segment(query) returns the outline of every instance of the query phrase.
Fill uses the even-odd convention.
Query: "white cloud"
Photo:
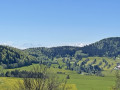
[[[1,45],[9,46],[21,49],[26,49],[24,47],[18,44],[11,41],[6,41],[8,42],[0,42],[0,46]]]
[[[47,45],[42,44],[44,45],[38,44],[34,43],[36,44],[30,43],[25,43],[23,44],[15,43],[11,41],[6,41],[8,42],[0,42],[1,45],[5,45],[10,46],[21,49],[23,49],[35,47],[50,47],[63,46],[73,46],[82,47],[86,45],[87,45],[89,44],[81,43],[58,43],[46,44]]]
[[[11,41],[6,41],[8,42],[0,42],[0,46],[1,45],[9,46],[21,49],[24,49],[34,47],[41,47],[41,45],[39,44],[26,43],[23,44],[15,43]]]
[[[86,45],[87,45],[89,44],[81,43],[55,43],[51,44],[48,44],[50,45],[46,47],[50,47],[63,46],[71,46],[82,47]]]
[[[0,44],[3,45],[7,45],[12,46],[13,44],[13,42],[12,41],[8,41],[6,42],[1,42]]]
[[[88,44],[81,43],[77,43],[72,46],[75,46],[82,47]]]

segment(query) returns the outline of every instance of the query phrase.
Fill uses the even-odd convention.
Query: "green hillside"
[[[15,48],[7,46],[0,45],[0,65],[4,68],[12,68],[19,67],[27,65],[29,65],[33,62],[31,61],[36,59],[34,57],[29,55],[29,54],[23,52],[22,50]]]
[[[81,49],[80,48],[80,47],[66,46],[62,46],[58,47],[54,47],[50,48],[43,47],[33,48],[25,49],[24,51],[28,52],[29,54],[37,57],[40,56],[46,56],[50,58],[55,57],[63,57],[70,56],[74,56],[75,52]]]
[[[79,73],[85,72],[88,73],[92,73],[92,74],[100,71],[109,70],[113,69],[119,62],[120,46],[120,37],[116,37],[112,38],[108,38],[104,39],[92,44],[82,47],[64,46],[48,48],[43,47],[24,49],[26,50],[22,50],[15,48],[1,45],[0,48],[0,66],[2,66],[4,68],[13,68],[25,66],[30,65],[33,63],[38,63],[46,65],[50,67],[53,66],[53,67],[62,68],[69,70],[77,71]]]
[[[103,57],[101,56],[112,57],[116,57],[120,55],[120,37],[111,37],[113,38],[108,38],[104,39],[92,44],[86,46],[82,48],[82,51],[85,53],[89,54],[89,56],[98,56]]]

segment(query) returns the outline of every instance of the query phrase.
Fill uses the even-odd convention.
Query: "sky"
[[[0,0],[0,44],[8,45],[20,48],[39,47],[43,47],[43,46],[47,47],[67,45],[79,45],[81,46],[87,44],[93,43],[100,40],[104,38],[113,37],[119,37],[120,35],[120,0]]]

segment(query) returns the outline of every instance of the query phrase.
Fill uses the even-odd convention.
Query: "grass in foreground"
[[[65,74],[58,74],[61,79],[66,78],[67,75],[70,75],[70,79],[68,79],[67,84],[68,85],[73,87],[74,89],[71,90],[110,90],[113,85],[114,87],[115,82],[115,78],[114,76],[110,76],[110,75],[104,77],[92,76],[87,76],[78,74],[74,71],[65,70],[63,69],[52,68],[50,69],[54,72],[65,72]],[[19,80],[21,79],[19,78],[14,78],[0,77],[0,90],[8,90],[12,88],[18,79]],[[23,70],[31,70],[31,69],[33,65],[29,66],[18,68],[16,69]],[[9,71],[13,70],[15,69],[9,69]],[[39,64],[33,64],[36,66]],[[5,71],[7,71],[6,69]]]

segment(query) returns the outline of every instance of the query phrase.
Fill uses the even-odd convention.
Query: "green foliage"
[[[31,55],[37,57],[47,57],[53,59],[51,58],[57,57],[57,58],[70,56],[74,56],[75,52],[81,48],[78,47],[66,46],[62,46],[60,47],[56,47],[48,48],[42,47],[36,48],[32,48],[24,50],[25,51],[29,53]]]
[[[67,75],[70,75],[70,79],[67,80],[67,85],[71,86],[75,86],[73,87],[74,89],[67,89],[70,90],[110,90],[111,86],[115,85],[115,77],[113,76],[97,77],[99,76],[84,75],[78,74],[74,71],[67,70],[55,68],[50,67],[52,68],[49,69],[50,73],[52,71],[55,73],[59,72],[63,72],[63,74],[56,74],[60,77],[58,78],[61,79],[62,81],[62,79],[67,77]],[[19,79],[20,80],[22,81],[22,79],[20,78],[0,77],[0,89],[3,90],[15,90],[13,89],[14,85],[16,85]],[[38,64],[34,64],[30,66],[27,66],[18,68],[16,69],[21,71],[24,70],[30,71],[33,67],[33,66],[36,67],[34,66],[39,66]],[[6,69],[10,71],[12,70],[16,70],[14,69]],[[108,73],[107,75],[108,75],[112,73]],[[78,89],[75,89],[76,87]]]
[[[61,82],[59,79],[55,74],[56,73],[50,73],[48,72],[48,68],[45,66],[39,65],[41,66],[33,67],[33,70],[29,71],[30,72],[27,77],[25,77],[23,78],[23,82],[19,82],[18,85],[16,85],[16,87],[18,86],[19,87],[15,89],[22,90],[67,90],[66,83],[67,82],[62,80]]]
[[[14,68],[23,66],[28,65],[30,65],[34,60],[35,62],[35,58],[34,57],[29,55],[30,54],[25,53],[21,50],[11,47],[7,46],[4,46],[0,45],[0,65],[4,68]]]
[[[86,53],[90,55],[88,56],[98,56],[103,57],[101,56],[114,57],[118,57],[116,56],[120,55],[120,37],[113,37],[115,38],[110,38],[104,39],[92,44],[86,46],[80,49],[84,52],[82,53]]]
[[[80,49],[78,52],[77,50],[74,56],[76,60],[80,60],[84,57],[88,57],[88,55],[83,53],[82,52]]]
[[[120,90],[120,73],[117,69],[116,74],[116,82],[114,83],[116,83],[114,87],[113,86],[113,90]]]

